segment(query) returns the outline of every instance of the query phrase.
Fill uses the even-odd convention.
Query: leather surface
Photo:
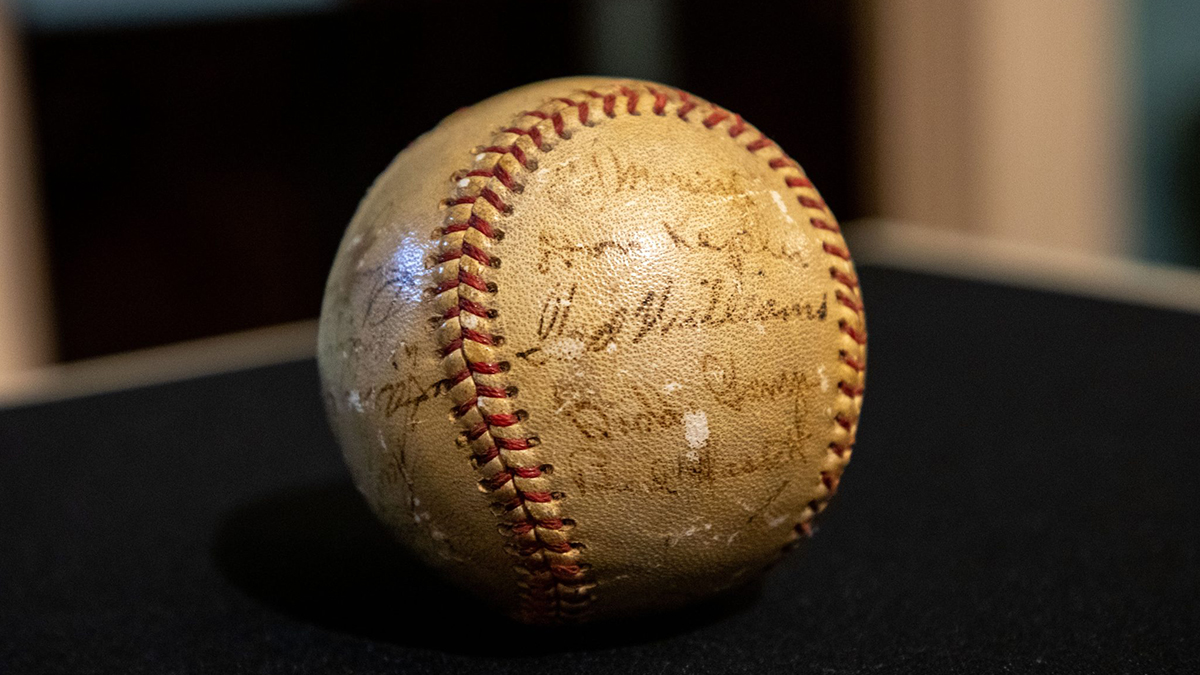
[[[399,538],[430,565],[520,620],[549,621],[609,617],[679,606],[753,579],[803,533],[831,495],[850,454],[862,400],[865,330],[857,281],[835,221],[798,166],[750,125],[720,107],[654,83],[582,78],[532,84],[456,112],[404,150],[372,186],[346,233],[329,280],[322,314],[319,359],[328,410],[358,488]]]

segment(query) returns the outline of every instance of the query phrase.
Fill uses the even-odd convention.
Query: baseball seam
[[[539,437],[526,431],[528,413],[514,406],[518,391],[508,380],[509,363],[498,358],[504,338],[491,330],[498,313],[489,299],[499,290],[488,274],[501,263],[494,250],[505,234],[497,224],[512,211],[523,189],[520,177],[537,169],[537,156],[552,151],[557,143],[571,138],[573,131],[624,115],[673,115],[683,121],[724,132],[750,152],[765,159],[806,212],[830,262],[829,273],[834,284],[839,336],[838,400],[833,410],[831,438],[814,497],[801,512],[791,540],[813,534],[812,521],[832,496],[851,453],[863,395],[866,333],[861,293],[849,253],[832,213],[798,164],[740,116],[681,91],[632,83],[614,84],[551,99],[535,110],[525,111],[484,145],[474,149],[474,163],[454,176],[455,187],[444,203],[445,218],[435,234],[439,241],[433,297],[439,314],[433,318],[454,418],[462,425],[458,443],[470,449],[480,476],[480,489],[490,496],[502,533],[511,539],[506,549],[516,557],[523,619],[557,621],[579,617],[593,601],[594,582],[589,566],[581,561],[583,544],[567,537],[575,522],[562,516],[562,493],[550,491],[551,466],[541,461]]]

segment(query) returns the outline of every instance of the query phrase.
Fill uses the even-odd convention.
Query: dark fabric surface
[[[1197,672],[1200,667],[1200,478],[1200,317],[886,270],[863,270],[871,334],[870,373],[860,441],[839,495],[804,556],[791,556],[770,574],[759,593],[675,616],[562,631],[514,626],[485,614],[410,563],[384,535],[353,492],[324,420],[313,363],[306,362],[0,412],[0,672],[313,673],[747,672],[844,673],[875,672]]]

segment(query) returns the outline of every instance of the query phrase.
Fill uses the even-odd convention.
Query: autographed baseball
[[[850,458],[862,401],[866,336],[860,288],[844,241],[831,212],[798,164],[741,116],[677,89],[642,81],[580,78],[537,82],[455,112],[400,153],[369,190],[346,232],[327,285],[320,325],[319,363],[327,407],[357,487],[402,543],[444,576],[521,621],[552,623],[618,617],[682,606],[753,580],[813,526]]]

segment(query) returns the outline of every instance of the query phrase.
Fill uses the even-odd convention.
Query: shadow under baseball
[[[224,518],[213,543],[213,554],[218,568],[235,587],[268,607],[313,625],[378,641],[455,653],[497,656],[495,646],[481,640],[463,640],[463,633],[476,623],[462,618],[486,613],[488,622],[512,623],[429,571],[395,542],[349,483],[283,490],[238,507]],[[700,628],[746,608],[757,599],[759,587],[742,588],[696,607],[637,619],[555,628],[539,628],[540,653],[557,650],[554,645],[570,645],[569,652],[659,641]],[[555,640],[555,635],[570,636],[570,640]]]

